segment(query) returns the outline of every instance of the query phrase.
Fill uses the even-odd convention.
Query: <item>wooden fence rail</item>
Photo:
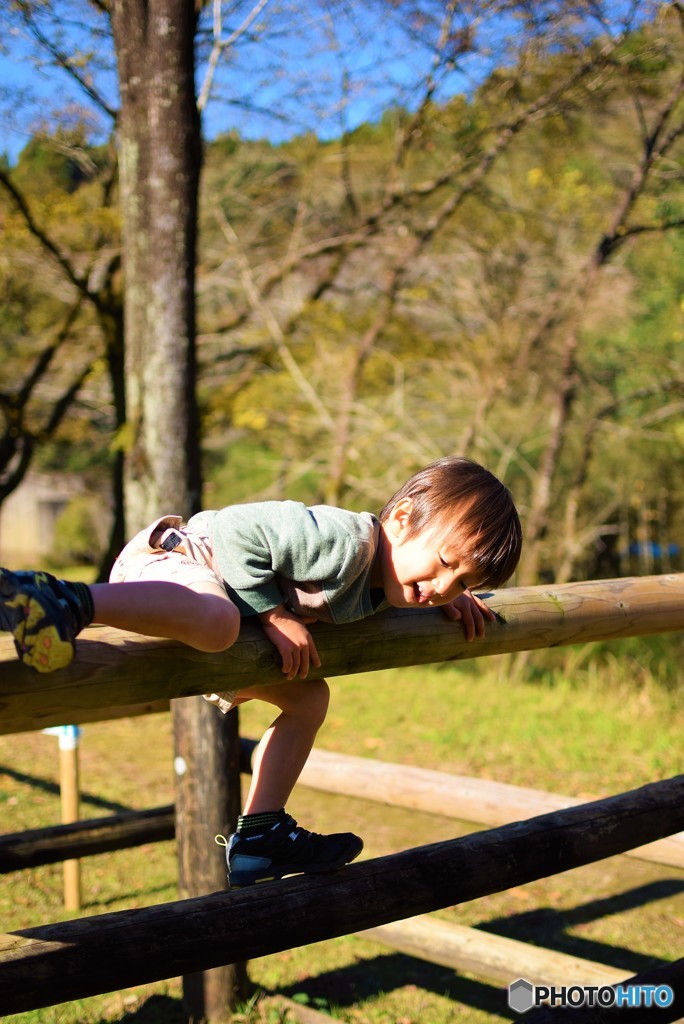
[[[97,818],[0,835],[0,874],[61,862],[134,847],[145,844],[175,839],[174,805],[165,805],[140,811],[125,811]]]
[[[604,986],[627,980],[630,972],[470,927],[465,927],[426,915],[386,924],[357,933],[361,937],[388,946],[396,951],[459,971],[476,974],[505,984],[518,977],[523,977],[533,984],[566,984],[569,978],[576,984]],[[75,857],[82,857],[152,842],[174,839],[174,805],[144,811],[128,811],[78,823],[51,827],[0,836],[0,872],[14,871]],[[672,838],[649,844],[645,849],[656,853],[662,848],[666,857]],[[244,769],[249,770],[249,757],[256,743],[243,739]],[[442,773],[429,773],[440,776],[440,792],[452,777]],[[372,762],[355,757],[354,761],[363,761],[367,771]],[[320,751],[314,753],[314,770],[318,762]],[[402,766],[390,766],[400,774]],[[359,794],[358,783],[352,794]]]
[[[660,633],[684,629],[684,574],[666,575],[494,591],[489,602],[499,619],[487,628],[487,637],[468,644],[458,624],[450,623],[439,610],[394,610],[343,627],[317,624],[313,628],[326,677],[402,666],[453,661],[518,651]],[[103,627],[88,628],[78,640],[78,656],[69,668],[43,677],[17,662],[10,635],[0,636],[0,732],[9,733],[93,719],[93,711],[203,693],[225,682],[229,688],[283,681],[274,651],[258,626],[246,623],[235,646],[220,654],[201,653],[184,646]]]
[[[631,977],[631,973],[617,968],[507,937],[475,927],[465,927],[427,914],[416,917],[389,923],[357,933],[361,937],[384,945],[403,954],[464,973],[471,973],[507,985],[521,977],[533,984],[561,986],[569,983],[581,985],[613,985]]]
[[[413,849],[391,856],[353,864],[336,874],[294,879],[150,907],[20,930],[0,938],[0,1012],[12,1013],[206,969],[243,959],[249,959],[462,903],[608,857],[681,830],[684,826],[684,775],[612,797],[449,841]],[[662,1024],[671,1019],[663,1010]]]
[[[299,779],[299,784],[321,791],[355,797],[412,810],[417,810],[463,821],[496,826],[581,804],[580,799],[492,781],[314,749]],[[175,838],[174,806],[170,804],[141,811],[125,811],[80,822],[0,835],[0,874],[22,869]],[[684,832],[626,852],[628,856],[684,869]],[[241,772],[251,773],[251,758],[256,745],[256,740],[241,737]]]

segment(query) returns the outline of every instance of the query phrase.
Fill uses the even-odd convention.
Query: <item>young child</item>
[[[12,632],[20,660],[43,673],[66,666],[73,657],[75,636],[92,621],[142,634],[178,640],[202,651],[224,651],[236,641],[242,616],[259,616],[266,635],[278,650],[285,679],[283,683],[205,695],[224,712],[244,701],[258,699],[274,705],[280,711],[256,750],[251,784],[242,815],[226,849],[230,886],[242,886],[299,872],[315,873],[338,869],[360,854],[363,840],[349,832],[323,836],[303,830],[284,810],[327,712],[329,693],[309,624],[317,620],[341,624],[367,617],[384,608],[441,607],[449,619],[461,622],[468,640],[484,636],[485,620],[494,621],[494,613],[471,592],[474,587],[498,588],[512,575],[520,558],[521,526],[510,492],[497,478],[476,463],[461,457],[446,457],[417,472],[388,502],[378,517],[327,506],[307,507],[294,501],[270,501],[201,512],[183,526],[179,516],[164,516],[136,536],[117,558],[108,583],[90,585],[59,580],[47,573],[0,571],[0,628]]]

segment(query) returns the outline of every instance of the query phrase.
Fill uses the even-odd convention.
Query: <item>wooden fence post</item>
[[[80,805],[79,757],[78,748],[81,729],[74,725],[50,727],[42,731],[47,735],[53,735],[58,738],[60,787],[61,819],[63,824],[77,823],[79,819]],[[63,860],[64,898],[64,906],[67,911],[79,911],[81,907],[81,877],[80,862],[78,858],[68,858]]]
[[[227,834],[235,828],[240,808],[240,744],[237,709],[225,716],[200,696],[172,702],[176,807],[176,833],[179,874],[179,897],[184,900],[227,888],[224,850],[212,841],[217,833]],[[187,975],[183,977],[184,1007],[189,1024],[218,1024],[230,1020],[237,1001],[245,996],[247,984],[246,964],[238,963]]]
[[[63,823],[70,823],[78,821],[80,808],[80,781],[78,743],[80,731],[79,726],[66,726],[61,728],[59,737],[61,817]],[[66,911],[79,911],[81,907],[81,876],[80,861],[76,859],[68,859],[63,862],[64,882],[64,903]]]

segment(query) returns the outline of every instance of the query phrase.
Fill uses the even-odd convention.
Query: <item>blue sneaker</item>
[[[92,598],[88,587],[84,584],[62,581],[47,573],[30,571],[15,572],[0,568],[0,629],[12,632],[18,656],[23,663],[42,673],[50,672],[67,666],[74,657],[74,638],[92,619]]]
[[[325,835],[310,832],[300,827],[290,815],[281,810],[276,823],[257,834],[247,835],[236,832],[226,840],[222,835],[215,838],[226,850],[229,888],[238,888],[257,883],[281,879],[287,875],[302,873],[324,873],[337,870],[355,859],[363,850],[363,840],[352,833],[340,833]]]

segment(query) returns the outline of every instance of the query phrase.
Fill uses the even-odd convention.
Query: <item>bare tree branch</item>
[[[257,286],[249,264],[239,244],[239,240],[231,224],[223,216],[223,228],[226,235],[235,247],[241,269],[241,279],[252,308],[262,319],[286,369],[301,391],[305,398],[317,414],[323,426],[332,433],[335,429],[335,420],[328,411],[315,389],[310,383],[298,364],[286,342],[285,333],[265,301]]]
[[[87,298],[94,302],[96,297],[89,290],[86,276],[78,275],[69,261],[56,244],[34,218],[28,202],[25,197],[16,187],[12,181],[10,176],[0,165],[0,183],[12,198],[23,218],[29,231],[40,244],[45,251],[51,255],[61,268],[67,278],[79,292],[83,293]]]
[[[113,121],[116,121],[117,111],[108,104],[104,98],[93,86],[91,77],[84,75],[76,65],[70,54],[60,49],[40,28],[32,16],[30,5],[23,0],[19,6],[26,29],[44,51],[50,54],[57,66],[61,67],[78,85],[93,103]]]
[[[203,111],[208,101],[218,62],[223,53],[230,49],[239,38],[246,33],[250,26],[272,0],[259,0],[237,29],[232,32],[224,41],[222,37],[223,26],[222,21],[222,0],[213,0],[213,43],[204,80],[197,102],[198,110]]]
[[[6,422],[4,433],[0,437],[0,503],[21,483],[30,464],[36,444],[50,438],[62,421],[67,410],[92,368],[94,361],[89,361],[59,398],[54,402],[44,425],[34,430],[26,425],[29,404],[38,385],[45,376],[55,356],[69,339],[83,303],[84,297],[80,294],[67,313],[53,341],[48,344],[38,356],[32,369],[17,393],[0,392],[0,406]]]

